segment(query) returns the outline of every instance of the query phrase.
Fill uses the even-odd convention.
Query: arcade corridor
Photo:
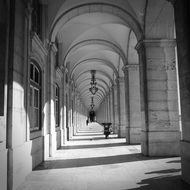
[[[145,190],[170,190],[168,189],[177,190],[188,190],[189,186],[182,181],[180,177],[181,173],[180,157],[162,157],[156,158],[143,156],[140,152],[141,152],[139,145],[126,145],[124,138],[116,138],[116,135],[111,135],[110,138],[105,140],[100,127],[97,123],[92,123],[80,131],[78,135],[74,137],[72,141],[68,142],[66,146],[57,151],[55,157],[51,158],[38,166],[26,179],[26,181],[16,190],[86,190],[125,190],[127,189],[136,190],[140,189]],[[97,130],[94,130],[95,126]]]
[[[161,189],[188,189],[184,183],[190,184],[190,66],[190,37],[189,32],[190,0],[0,0],[0,190],[71,190],[112,189],[116,190],[135,189],[148,189],[152,190]],[[108,126],[112,127],[112,133],[107,139],[103,138],[110,133]],[[105,132],[101,125],[105,126]]]

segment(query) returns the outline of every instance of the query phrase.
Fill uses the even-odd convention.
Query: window
[[[55,121],[56,127],[59,127],[59,122],[60,118],[59,111],[60,113],[59,106],[59,102],[60,104],[59,99],[59,88],[57,84],[55,86]]]
[[[33,131],[40,130],[41,116],[41,84],[40,80],[41,76],[41,73],[39,69],[36,64],[32,63],[30,65],[30,97],[29,101],[30,109],[30,116],[29,114],[30,120],[30,131]]]

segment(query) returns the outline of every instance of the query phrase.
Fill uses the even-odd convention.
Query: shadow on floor
[[[103,130],[101,131],[79,131],[74,135],[76,136],[80,136],[82,133],[82,135],[85,134],[83,135],[94,134],[92,135],[97,134],[101,134],[99,135],[103,134]]]
[[[166,170],[163,170],[150,172],[144,173],[147,174],[161,174],[174,173],[179,172],[182,170],[180,169],[170,169]]]
[[[96,140],[96,141],[101,140],[105,140],[105,137],[104,136],[100,137],[96,136],[98,137],[81,138],[71,139],[68,141],[83,141]],[[111,137],[107,137],[109,138],[106,140],[113,139],[117,139],[119,138],[114,136],[114,137],[109,136]],[[94,135],[93,134],[93,136],[94,136]]]
[[[84,167],[91,166],[104,165],[115,164],[131,162],[137,161],[150,160],[160,159],[164,159],[167,157],[146,157],[141,154],[142,153],[138,153],[136,154],[117,155],[115,156],[101,157],[83,158],[72,159],[62,160],[54,160],[46,161],[36,167],[34,170],[41,170],[58,169],[67,168]],[[111,165],[110,167],[112,167]]]
[[[112,147],[127,146],[127,144],[125,143],[114,143],[110,144],[99,144],[85,145],[78,145],[64,146],[60,148],[59,149],[59,150],[72,149],[78,149],[93,148],[101,148]]]
[[[182,180],[180,175],[176,176],[167,175],[165,176],[155,177],[146,179],[141,181],[141,182],[137,184],[142,185],[141,187],[130,189],[124,189],[127,190],[190,190],[190,185],[186,183]]]
[[[173,161],[169,161],[166,163],[181,163],[181,160],[174,160]]]

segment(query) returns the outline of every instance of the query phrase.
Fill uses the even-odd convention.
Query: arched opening
[[[86,113],[90,116],[92,111],[90,107],[91,103],[91,99],[93,96],[95,105],[93,113],[96,113],[96,121],[101,124],[102,123],[108,122],[112,123],[113,131],[120,137],[126,137],[127,143],[140,143],[141,135],[141,119],[140,84],[138,55],[135,48],[138,40],[143,36],[140,28],[133,16],[128,12],[117,6],[109,4],[85,4],[80,6],[74,7],[65,11],[58,13],[51,30],[50,35],[51,42],[55,39],[61,49],[59,53],[61,60],[59,67],[67,68],[68,70],[67,76],[75,88],[80,98],[80,101],[84,107]],[[96,81],[98,89],[97,93],[93,95],[89,90],[90,89],[91,71],[96,70]],[[72,12],[72,17],[68,20],[67,18]],[[94,115],[90,120],[94,122]],[[96,6],[96,10],[89,7],[93,7]],[[71,99],[71,104],[74,102]],[[84,118],[86,122],[86,116]]]

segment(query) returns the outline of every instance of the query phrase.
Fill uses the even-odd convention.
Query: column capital
[[[67,67],[66,67],[62,65],[61,64],[60,68],[64,74],[68,73],[68,71]]]
[[[176,40],[174,39],[145,39],[140,41],[136,44],[135,48],[138,52],[138,53],[142,51],[144,49],[142,48],[149,47],[175,47],[176,45]]]
[[[119,83],[120,79],[120,77],[117,77],[115,80],[116,85]]]
[[[114,90],[115,85],[113,83],[110,88],[112,92],[113,88]]]
[[[176,2],[176,0],[165,0],[169,2],[174,6]]]
[[[30,1],[26,3],[25,8],[25,14],[26,18],[30,18],[31,15],[33,10],[31,2]]]
[[[140,53],[144,51],[144,40],[139,40],[141,41],[138,41],[135,47],[135,49],[136,49],[138,53]]]
[[[128,71],[129,70],[138,70],[139,66],[139,64],[126,64],[128,65],[124,65],[122,69],[124,73]]]
[[[125,81],[124,77],[118,77],[116,82],[121,83],[119,82],[124,82]]]
[[[52,41],[48,42],[48,50],[54,53],[55,55],[58,50],[55,44],[55,42],[50,42]]]

